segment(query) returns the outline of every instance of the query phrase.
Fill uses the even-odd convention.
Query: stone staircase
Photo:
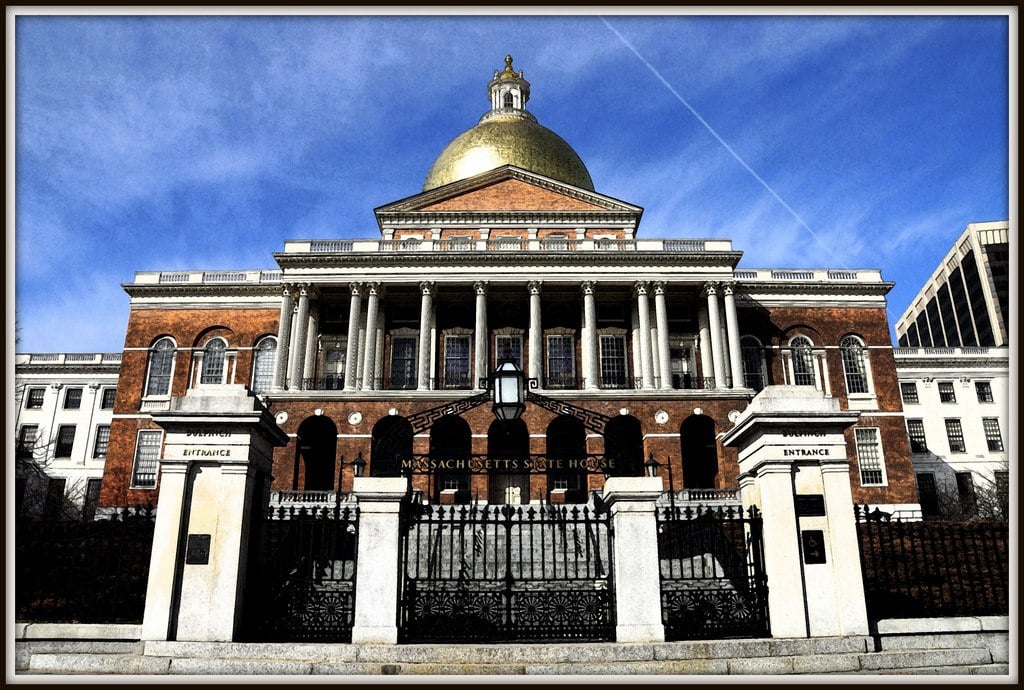
[[[1010,674],[1009,662],[1002,653],[953,638],[935,640],[937,647],[878,650],[872,636],[832,638],[723,640],[701,642],[462,645],[411,645],[389,646],[297,643],[251,643],[104,641],[25,639],[16,642],[16,674],[201,675],[620,675],[646,676],[685,675],[901,674]]]

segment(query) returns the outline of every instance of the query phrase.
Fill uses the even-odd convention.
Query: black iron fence
[[[858,532],[869,619],[1008,614],[1008,523],[1002,522],[903,521],[879,511],[857,506]]]
[[[765,636],[769,633],[767,591],[762,545],[762,520],[754,507],[745,514],[740,507],[708,507],[670,506],[657,509],[658,543],[661,585],[662,616],[667,640],[704,639]]]
[[[243,637],[248,640],[287,641],[350,642],[354,617],[358,514],[357,507],[336,505],[330,508],[280,507],[270,509],[256,527],[250,560],[250,581],[246,598],[246,623]]]
[[[18,521],[15,526],[15,590],[16,620],[21,622],[84,623],[142,623],[153,536],[154,513],[147,508],[124,510],[106,519],[89,522],[55,521]]]
[[[409,504],[403,533],[399,642],[601,641],[614,639],[614,596],[611,580],[612,537],[608,513],[588,506],[429,506]]]

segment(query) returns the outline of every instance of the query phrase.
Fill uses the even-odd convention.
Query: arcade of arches
[[[413,486],[433,502],[456,503],[483,501],[494,504],[526,504],[539,501],[574,503],[585,502],[590,488],[587,472],[565,468],[579,467],[588,456],[588,432],[581,420],[569,415],[555,416],[543,430],[543,457],[550,466],[540,471],[507,471],[508,461],[517,460],[520,468],[531,463],[531,431],[522,419],[510,421],[493,420],[486,431],[486,454],[483,472],[438,468],[426,473],[414,473]],[[292,490],[333,491],[349,486],[343,476],[349,462],[338,454],[338,427],[328,415],[311,415],[298,426],[292,473]],[[714,420],[702,414],[693,414],[682,421],[677,435],[683,476],[671,476],[663,472],[674,488],[716,488],[719,480],[719,460]],[[589,438],[603,438],[603,450],[595,460],[608,463],[601,476],[641,476],[645,470],[645,437],[640,420],[627,414],[610,419],[601,436],[590,432]],[[414,452],[414,430],[408,419],[397,414],[381,417],[372,427],[368,457],[368,475],[384,477],[404,474],[403,463],[417,456]],[[464,417],[449,414],[438,419],[428,429],[429,444],[425,459],[438,465],[463,460],[465,467],[473,456],[473,431]]]

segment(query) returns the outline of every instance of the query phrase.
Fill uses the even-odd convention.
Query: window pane
[[[989,452],[994,451],[1000,452],[1004,450],[1003,442],[1001,436],[998,418],[983,418],[983,425]]]
[[[503,361],[509,359],[514,362],[518,367],[522,368],[522,338],[518,335],[497,335],[495,339],[496,365]]]
[[[417,361],[417,338],[404,336],[392,338],[391,388],[403,389],[415,387],[417,383],[416,369]]]
[[[984,381],[979,381],[975,383],[978,402],[990,403],[994,401],[990,382]]]
[[[862,485],[878,485],[883,483],[883,469],[877,429],[873,428],[856,428],[855,434],[857,453]]]
[[[924,516],[930,517],[938,514],[938,499],[934,475],[930,473],[922,473],[916,475],[921,505]]]
[[[923,420],[917,419],[911,419],[907,421],[908,433],[912,452],[917,453],[923,453],[928,451],[927,447]]]
[[[45,388],[33,388],[28,390],[27,407],[29,409],[38,409],[42,407],[44,402],[45,392]]]
[[[791,344],[792,350],[791,355],[793,360],[794,382],[795,385],[815,385],[816,381],[813,358],[810,341],[806,338],[802,337],[798,337],[793,340]]]
[[[446,388],[470,388],[470,342],[468,336],[445,336],[444,384]]]
[[[601,386],[605,388],[628,388],[628,381],[625,356],[625,339],[620,336],[600,336],[600,352]]]
[[[966,450],[960,419],[945,419],[945,425],[950,451],[956,453],[964,453]]]
[[[253,392],[261,394],[270,390],[273,383],[273,371],[276,359],[276,352],[277,344],[275,339],[266,338],[257,345],[253,367]]]
[[[204,349],[202,368],[202,373],[200,383],[205,384],[220,384],[224,382],[226,346],[224,342],[220,340],[213,340],[208,343]]]
[[[82,395],[82,388],[68,388],[65,395],[64,408],[67,409],[79,409],[81,405]]]
[[[113,409],[116,395],[116,388],[104,388],[102,394],[101,409]]]
[[[150,364],[146,390],[146,395],[169,395],[175,348],[173,342],[168,339],[162,339],[155,346],[150,356]]]
[[[132,486],[143,488],[150,488],[155,486],[158,467],[161,438],[161,431],[140,431],[138,437],[135,458]]]
[[[972,472],[958,472],[955,474],[961,510],[965,517],[970,517],[974,515],[976,511],[976,502],[975,489]]]
[[[93,455],[94,458],[106,457],[109,443],[110,431],[110,426],[104,425],[97,427],[97,432]]]
[[[20,428],[17,452],[19,458],[31,458],[34,453],[38,432],[38,425],[24,425]]]
[[[546,387],[551,388],[576,388],[576,381],[574,361],[574,348],[573,335],[548,335],[547,340],[547,378]]]
[[[953,384],[952,382],[939,382],[938,387],[941,402],[946,403],[955,403],[956,399]]]
[[[848,394],[869,393],[865,363],[865,352],[862,344],[855,338],[849,336],[842,339],[840,347],[847,387]]]
[[[917,404],[919,401],[916,383],[912,382],[905,382],[900,384],[901,388],[901,393],[904,404],[905,403]]]
[[[759,345],[756,341],[749,339],[743,339],[741,346],[742,361],[745,387],[759,391],[763,389],[765,384],[764,379],[764,359],[763,352]]]
[[[63,425],[59,427],[55,450],[55,457],[60,458],[66,458],[71,456],[75,435],[75,425]]]

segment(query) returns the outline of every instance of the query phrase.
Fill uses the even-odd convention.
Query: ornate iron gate
[[[265,641],[297,641],[350,642],[354,614],[357,532],[357,507],[335,505],[331,508],[312,509],[290,507],[270,508],[262,521],[250,566],[255,571],[247,598],[247,639]]]
[[[614,596],[611,581],[611,524],[607,512],[587,506],[430,506],[413,503],[407,506],[403,536],[399,628],[399,642],[607,641],[614,638]]]
[[[753,507],[745,517],[741,508],[671,507],[658,507],[657,514],[662,611],[667,640],[708,639],[731,637],[758,637],[768,635],[767,585],[763,565],[761,517]]]

